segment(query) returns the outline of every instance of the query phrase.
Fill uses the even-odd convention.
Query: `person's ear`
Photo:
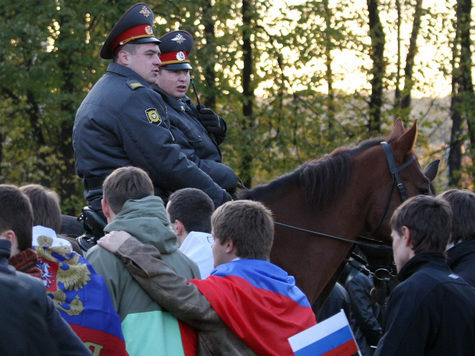
[[[117,54],[117,62],[120,64],[125,65],[125,66],[129,64],[130,57],[129,59],[130,53],[125,50],[122,49],[121,48]]]
[[[410,247],[412,246],[411,234],[411,230],[408,227],[404,226],[403,225],[402,230],[403,234],[402,235],[403,241],[404,239],[405,246]]]
[[[235,247],[235,246],[232,240],[230,239],[228,239],[225,243],[225,252],[228,253],[234,253]]]
[[[101,200],[101,205],[104,216],[108,219],[111,217],[111,209],[109,204],[103,197]]]
[[[0,234],[0,239],[5,239],[10,240],[11,244],[11,247],[10,256],[13,256],[20,252],[18,247],[18,243],[16,235],[14,231],[10,229],[8,230],[6,230],[1,233]]]
[[[185,229],[184,225],[180,220],[176,219],[175,220],[173,224],[173,225],[175,232],[178,236],[180,236],[185,233]]]

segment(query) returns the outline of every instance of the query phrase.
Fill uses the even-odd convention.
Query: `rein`
[[[390,193],[388,197],[384,212],[378,224],[373,233],[376,233],[380,228],[389,210],[392,198],[392,193],[396,184],[401,196],[402,201],[405,201],[408,197],[406,188],[399,175],[399,172],[403,170],[413,163],[415,159],[414,156],[402,165],[398,167],[395,162],[393,154],[390,145],[384,141],[380,143],[382,145],[388,164],[389,169],[392,176],[392,183]],[[392,247],[384,245],[383,241],[377,240],[364,236],[359,236],[359,238],[368,241],[375,241],[373,242],[368,242],[349,239],[333,235],[315,231],[276,221],[274,221],[274,224],[285,228],[299,231],[340,241],[381,250],[392,251]]]
[[[274,225],[283,227],[289,229],[295,230],[307,233],[314,235],[325,237],[336,240],[349,243],[355,244],[361,246],[372,247],[370,248],[380,249],[388,251],[393,249],[390,246],[384,245],[382,241],[372,239],[365,236],[360,236],[360,238],[372,241],[376,241],[374,243],[356,240],[353,240],[333,235],[302,228],[296,226],[283,223],[274,220]]]

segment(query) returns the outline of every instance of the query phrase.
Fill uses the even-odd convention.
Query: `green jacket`
[[[119,259],[98,245],[90,249],[86,255],[96,272],[102,274],[108,287],[115,308],[121,317],[124,336],[127,350],[131,356],[142,355],[184,355],[179,325],[175,317],[165,311],[155,302],[145,292],[132,277]],[[200,277],[199,270],[196,264],[178,250],[178,244],[176,236],[170,228],[162,200],[155,196],[149,196],[138,200],[128,200],[112,222],[105,227],[105,232],[114,234],[125,231],[135,237],[143,243],[155,246],[161,253],[164,261],[177,273],[189,280]]]

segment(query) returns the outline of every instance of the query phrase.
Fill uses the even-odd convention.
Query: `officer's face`
[[[154,43],[146,43],[142,44],[136,45],[135,53],[131,53],[127,52],[126,63],[124,64],[144,78],[147,82],[153,84],[156,80],[158,75],[159,67],[161,63],[159,58],[160,52],[158,45]]]
[[[187,69],[183,70],[169,70],[161,68],[156,81],[157,85],[168,94],[176,98],[181,98],[185,96],[188,90],[190,83],[190,70]]]

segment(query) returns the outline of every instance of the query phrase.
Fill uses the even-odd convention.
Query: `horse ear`
[[[401,118],[399,118],[395,121],[393,129],[389,138],[388,141],[390,141],[399,137],[403,134],[404,134],[404,126],[403,122]]]
[[[438,172],[438,171],[440,160],[438,159],[429,164],[425,169],[424,171],[424,175],[432,182],[435,178]]]
[[[415,120],[414,123],[411,128],[407,131],[401,136],[394,141],[394,146],[397,147],[398,151],[404,153],[411,152],[415,144],[417,137],[417,120]]]

